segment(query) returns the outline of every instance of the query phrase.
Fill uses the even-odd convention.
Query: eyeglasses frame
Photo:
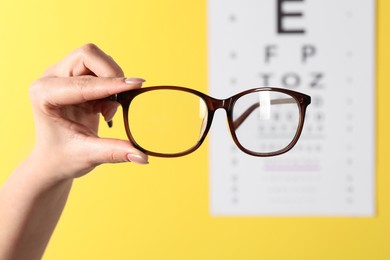
[[[128,138],[134,146],[134,147],[147,154],[153,156],[169,158],[185,156],[197,150],[203,143],[211,127],[214,116],[217,109],[224,109],[226,113],[230,132],[234,142],[240,150],[252,156],[267,157],[279,155],[287,152],[292,149],[297,142],[302,132],[306,113],[306,108],[311,102],[311,97],[305,94],[292,90],[273,87],[259,87],[246,90],[225,99],[217,99],[194,89],[178,86],[152,86],[143,88],[136,89],[120,93],[109,97],[109,100],[117,102],[122,106],[124,123],[126,132]],[[135,97],[143,93],[156,90],[176,90],[190,93],[199,97],[204,101],[207,107],[208,111],[207,123],[202,135],[194,146],[189,149],[182,152],[170,154],[159,153],[148,150],[139,145],[133,137],[130,130],[128,116],[129,108],[132,101]],[[252,93],[261,91],[272,91],[286,94],[294,98],[298,105],[300,116],[297,130],[293,139],[285,148],[273,152],[261,153],[257,153],[249,150],[242,146],[238,140],[235,131],[242,122],[233,122],[233,109],[236,102],[242,96]]]

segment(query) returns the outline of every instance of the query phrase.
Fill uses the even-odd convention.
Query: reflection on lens
[[[151,152],[166,154],[171,154],[180,153],[190,149],[196,145],[204,131],[208,116],[207,107],[204,100],[196,95],[185,91],[164,89],[158,89],[145,92],[135,97],[130,104],[128,118],[130,131],[136,143],[143,148]]]
[[[261,91],[250,93],[239,98],[234,105],[233,114],[233,122],[237,138],[240,144],[245,148],[253,152],[260,153],[269,153],[278,151],[287,147],[293,140],[297,132],[300,118],[299,107],[297,101],[291,96],[282,92],[272,91],[266,91]]]

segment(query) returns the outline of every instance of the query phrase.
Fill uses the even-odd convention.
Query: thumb
[[[93,139],[93,146],[94,151],[100,151],[95,153],[91,159],[95,165],[106,163],[133,162],[139,164],[148,164],[148,156],[144,153],[133,147],[129,141],[121,140],[117,139],[101,138]]]

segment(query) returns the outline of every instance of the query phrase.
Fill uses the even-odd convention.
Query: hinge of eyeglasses
[[[107,98],[109,101],[113,101],[116,102],[118,97],[118,96],[119,95],[115,94],[113,95],[112,95]]]

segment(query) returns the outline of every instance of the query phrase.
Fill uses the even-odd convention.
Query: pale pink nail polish
[[[117,108],[117,107],[108,111],[105,117],[105,121],[107,122],[111,121],[115,114],[116,114]]]
[[[137,84],[145,82],[145,80],[141,78],[136,78],[132,77],[134,78],[126,78],[124,79],[125,83],[130,84]]]
[[[139,164],[147,164],[149,163],[147,159],[140,155],[136,154],[128,154],[127,157],[130,162],[133,162]]]

